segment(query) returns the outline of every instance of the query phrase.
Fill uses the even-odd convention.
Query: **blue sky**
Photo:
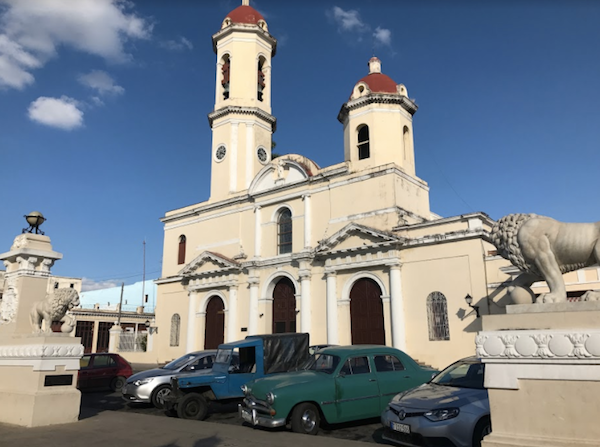
[[[278,118],[277,153],[303,153],[323,167],[343,161],[343,133],[336,116],[357,81],[367,73],[367,61],[374,52],[382,61],[383,72],[405,86],[420,108],[414,118],[416,173],[430,185],[431,210],[445,217],[481,210],[496,219],[512,212],[532,212],[570,221],[600,221],[599,191],[600,143],[600,3],[592,1],[401,1],[397,0],[291,1],[262,0],[250,3],[262,13],[279,44],[272,71],[274,115]],[[85,289],[142,280],[143,239],[146,243],[146,272],[149,279],[160,275],[163,231],[159,218],[169,210],[206,200],[209,194],[211,133],[206,116],[214,106],[215,57],[210,39],[228,13],[241,1],[143,0],[125,2],[114,0],[0,0],[0,176],[3,194],[0,203],[0,252],[7,251],[25,224],[23,215],[36,209],[49,219],[42,228],[65,258],[54,265],[54,274],[85,278]]]

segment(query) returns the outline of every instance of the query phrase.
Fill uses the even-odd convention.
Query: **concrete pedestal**
[[[597,421],[600,410],[600,302],[583,302],[577,303],[537,304],[507,306],[507,315],[483,316],[483,330],[476,338],[477,355],[486,363],[485,385],[489,392],[492,421],[492,433],[485,438],[482,445],[486,447],[515,447],[519,446],[570,447],[599,445],[600,425]]]

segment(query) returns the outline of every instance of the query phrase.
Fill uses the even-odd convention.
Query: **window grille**
[[[170,345],[171,346],[179,346],[180,328],[180,319],[181,321],[179,314],[174,314],[172,317],[171,322]]]
[[[427,311],[428,315],[429,337],[430,341],[443,340],[450,340],[448,320],[447,301],[445,296],[439,292],[432,292],[427,298]]]
[[[147,344],[147,333],[124,332],[119,335],[119,352],[146,352]]]
[[[278,220],[278,254],[292,253],[292,215],[289,209],[286,208],[280,212]]]

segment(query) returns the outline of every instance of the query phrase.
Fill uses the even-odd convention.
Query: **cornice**
[[[215,33],[212,37],[213,51],[217,54],[217,42],[222,39],[235,32],[250,33],[258,35],[266,40],[272,47],[271,57],[275,57],[277,45],[277,40],[267,31],[258,26],[259,25],[249,24],[233,23]]]
[[[208,114],[208,118],[211,129],[215,120],[219,119],[231,114],[241,114],[252,115],[270,124],[273,133],[276,131],[276,118],[270,114],[259,108],[255,107],[231,106],[226,106]]]
[[[400,105],[405,110],[412,115],[417,111],[418,107],[415,102],[405,96],[393,94],[371,93],[371,94],[351,100],[343,105],[338,115],[338,121],[344,123],[347,119],[350,112],[359,108],[372,104],[391,104]]]
[[[468,220],[473,218],[477,218],[482,219],[484,223],[492,227],[496,222],[492,219],[484,212],[475,212],[473,213],[465,214],[432,220],[428,220],[420,223],[398,226],[393,228],[392,231],[396,231],[416,229],[425,228],[442,224],[451,223],[459,221]]]

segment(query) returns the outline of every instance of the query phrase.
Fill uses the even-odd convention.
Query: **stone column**
[[[301,284],[301,294],[300,298],[301,306],[300,312],[301,310],[301,323],[300,321],[301,332],[305,332],[310,333],[311,327],[311,295],[310,291],[311,283],[311,273],[309,269],[304,269],[299,271],[299,276]]]
[[[339,344],[338,323],[338,308],[336,285],[336,272],[332,271],[326,273],[326,298],[327,320],[327,344]]]
[[[390,280],[391,302],[392,337],[393,347],[404,351],[406,348],[405,321],[401,277],[401,268],[400,264],[395,264],[390,266]]]
[[[261,219],[261,207],[257,205],[254,209],[255,217],[255,224],[254,257],[259,258],[261,255],[262,236]]]
[[[258,333],[258,318],[259,308],[258,303],[259,289],[259,277],[251,276],[247,279],[250,286],[250,297],[249,316],[248,331],[248,335],[254,335]]]
[[[109,352],[118,352],[120,340],[120,336],[123,332],[122,328],[115,323],[109,331],[109,344],[108,348]]]
[[[235,341],[238,337],[237,309],[237,300],[238,284],[229,287],[229,298],[227,330],[227,338],[226,342]]]
[[[186,352],[191,352],[196,350],[195,346],[196,336],[196,313],[198,309],[198,293],[195,291],[190,291],[189,294],[188,319],[187,329],[186,348]]]
[[[311,231],[312,227],[311,206],[311,196],[312,195],[308,194],[303,195],[304,205],[304,249],[310,249],[311,245]]]

